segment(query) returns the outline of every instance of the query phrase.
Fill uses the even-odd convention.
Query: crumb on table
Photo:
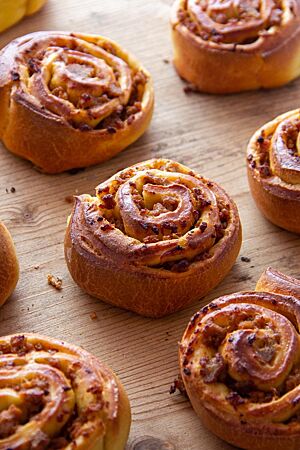
[[[95,311],[90,314],[90,318],[93,320],[96,320],[98,317],[96,312]]]
[[[48,274],[47,276],[48,284],[54,287],[55,289],[60,290],[62,289],[62,279],[51,274]]]

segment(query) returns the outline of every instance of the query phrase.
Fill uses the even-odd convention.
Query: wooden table
[[[113,159],[104,164],[73,175],[46,176],[35,171],[30,164],[0,149],[0,190],[1,194],[0,217],[10,229],[16,244],[21,266],[21,277],[15,293],[0,311],[0,333],[36,332],[67,340],[84,347],[102,359],[116,371],[125,385],[131,401],[133,417],[132,429],[128,446],[129,450],[228,450],[232,449],[203,428],[187,400],[179,394],[169,395],[169,387],[178,373],[177,344],[191,315],[208,301],[223,294],[253,288],[261,272],[268,264],[293,276],[299,276],[300,238],[267,222],[257,210],[249,193],[246,176],[245,157],[246,144],[253,131],[274,116],[299,106],[300,79],[282,89],[269,92],[255,92],[232,96],[217,96],[183,93],[184,85],[175,72],[170,62],[172,57],[168,20],[171,0],[49,0],[45,8],[35,16],[25,20],[0,36],[0,46],[4,45],[17,36],[36,30],[68,30],[103,34],[115,39],[139,58],[153,75],[156,89],[156,109],[150,129],[138,142]],[[72,206],[65,199],[76,193],[92,193],[95,186],[119,169],[148,158],[161,156],[175,159],[188,165],[202,174],[221,183],[237,202],[242,220],[244,239],[240,255],[249,257],[251,262],[244,262],[239,258],[231,272],[219,287],[204,299],[181,312],[160,320],[149,320],[104,304],[83,293],[73,282],[68,272],[63,255],[63,243],[66,220]],[[63,278],[63,288],[60,292],[47,284],[48,272]],[[149,445],[144,436],[157,437]],[[16,189],[15,193],[10,192],[11,187]],[[93,320],[94,311],[98,318]]]

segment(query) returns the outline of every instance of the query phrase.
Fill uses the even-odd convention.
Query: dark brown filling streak
[[[205,41],[210,41],[216,43],[232,44],[232,50],[235,50],[236,45],[243,45],[252,44],[258,40],[262,34],[274,26],[280,26],[283,13],[280,0],[276,0],[271,15],[264,28],[258,31],[256,36],[247,38],[239,42],[224,42],[223,36],[214,27],[210,30],[205,30],[201,29],[201,24],[194,21],[188,10],[188,0],[187,0],[184,8],[178,9],[178,20],[183,25],[191,32]],[[216,25],[223,24],[221,25],[227,24],[233,27],[239,25],[246,18],[242,15],[238,18],[232,18],[228,19],[225,14],[218,14],[212,19],[216,21]],[[256,13],[260,14],[259,8],[258,8]],[[245,25],[247,25],[247,21],[245,20]]]
[[[15,433],[18,427],[27,423],[34,419],[34,417],[42,411],[44,406],[47,402],[47,396],[49,395],[48,384],[42,377],[33,379],[30,386],[28,380],[24,381],[24,385],[14,386],[15,390],[22,394],[26,397],[26,409],[25,413],[18,407],[12,405],[7,409],[0,412],[0,440],[7,438]],[[52,439],[42,432],[35,438],[34,446],[34,450],[58,450],[63,449],[74,441],[78,435],[79,430],[89,419],[89,415],[93,413],[93,409],[88,408],[79,415],[76,404],[68,421],[59,432],[59,436],[52,438]],[[50,364],[60,370],[60,362],[54,358],[58,350],[54,348],[44,348],[41,343],[34,344],[28,343],[25,336],[20,335],[12,337],[9,344],[0,344],[0,354],[3,355],[25,356],[28,352],[35,351],[44,351],[53,356],[53,360]],[[72,371],[70,370],[69,376],[72,386]],[[69,386],[61,387],[66,391],[71,389]],[[101,394],[101,388],[98,393]],[[9,361],[7,366],[9,368]]]
[[[142,110],[142,102],[146,84],[148,80],[147,76],[142,70],[138,71],[132,70],[132,88],[129,100],[127,105],[119,105],[117,109],[112,114],[101,121],[94,128],[84,122],[79,124],[71,121],[67,122],[73,127],[82,130],[80,131],[107,130],[109,134],[114,134],[119,130],[123,129],[126,125],[130,125],[135,119],[137,114]],[[103,105],[118,96],[118,88],[116,91],[108,89],[106,93],[98,97],[93,96],[88,93],[82,93],[78,103],[74,106],[79,109],[88,110],[97,105]],[[28,69],[29,77],[41,71],[41,67],[46,50],[40,50],[34,55],[34,48],[25,52],[25,58],[24,62]],[[49,92],[58,97],[70,101],[67,92],[61,87],[57,87]],[[75,50],[84,54],[85,50],[83,49],[75,43],[64,48],[68,50]],[[101,48],[115,56],[116,53],[112,45],[108,43]],[[20,78],[18,73],[14,73],[15,81],[19,81]],[[117,79],[117,72],[115,74]],[[50,113],[55,114],[55,112]]]

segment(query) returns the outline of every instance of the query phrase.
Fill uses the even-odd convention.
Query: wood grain
[[[21,278],[14,295],[0,311],[0,333],[37,332],[64,339],[84,347],[113,367],[124,383],[131,401],[133,416],[133,423],[128,449],[133,450],[228,450],[232,449],[204,429],[185,398],[179,394],[169,395],[169,387],[178,373],[177,356],[177,344],[191,315],[203,304],[222,294],[254,288],[257,279],[266,266],[270,265],[290,275],[299,277],[299,260],[300,238],[268,223],[257,210],[249,193],[246,176],[245,155],[246,144],[252,133],[262,124],[277,115],[298,106],[300,85],[299,80],[279,90],[249,93],[231,96],[217,96],[183,93],[184,84],[177,76],[170,62],[172,55],[168,24],[171,0],[100,0],[50,0],[42,11],[0,35],[0,46],[4,45],[15,37],[32,31],[53,29],[99,33],[113,38],[135,54],[151,72],[155,80],[156,106],[153,122],[148,132],[135,144],[107,163],[73,175],[46,176],[35,171],[30,164],[17,158],[0,148],[0,216],[13,234],[20,260]],[[63,241],[67,217],[72,207],[65,197],[78,193],[92,193],[95,186],[121,168],[142,160],[158,156],[177,159],[200,173],[221,183],[237,202],[242,220],[244,239],[241,255],[251,258],[249,264],[238,259],[232,271],[218,288],[203,300],[168,318],[154,321],[106,305],[86,295],[74,284],[69,275],[63,258]],[[47,284],[48,272],[63,278],[63,289],[59,292]],[[9,191],[12,185],[16,190],[15,194]],[[92,321],[93,312],[97,313],[97,318]]]

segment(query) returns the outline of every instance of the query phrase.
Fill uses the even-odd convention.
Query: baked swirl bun
[[[258,288],[267,290],[271,289],[277,292],[242,292],[222,297],[206,306],[191,319],[182,339],[179,352],[181,371],[184,384],[193,407],[207,428],[226,441],[240,448],[252,450],[294,450],[300,448],[300,342],[299,338],[300,316],[300,282],[269,268],[263,275]],[[290,295],[290,291],[297,294],[297,298]]]
[[[280,86],[299,76],[300,72],[299,58],[300,54],[300,0],[176,0],[173,7],[171,20],[174,51],[174,62],[179,75],[202,91],[213,93],[231,93],[262,88],[272,88]]]
[[[65,256],[71,275],[77,284],[90,294],[107,302],[150,317],[159,317],[173,312],[182,308],[190,302],[203,296],[223,279],[234,263],[241,245],[241,227],[237,207],[222,188],[179,163],[164,159],[153,159],[125,169],[99,185],[96,189],[96,196],[82,195],[76,198],[74,208],[68,226],[65,241]]]
[[[264,215],[273,223],[285,229],[296,233],[300,233],[300,124],[300,110],[294,110],[281,115],[265,125],[254,134],[249,143],[247,153],[248,178],[252,195],[257,205]]]
[[[11,236],[8,230],[4,224],[0,220],[0,306],[2,306],[10,296],[14,290],[17,284],[19,277],[19,265],[17,256],[14,244]]]
[[[48,173],[55,173],[74,168],[84,167],[107,160],[122,150],[142,135],[148,126],[152,116],[154,98],[151,77],[136,59],[111,40],[100,36],[77,33],[51,32],[46,31],[29,34],[11,42],[0,53],[0,138],[10,151],[33,162],[36,166]]]
[[[12,1],[6,0],[0,0],[0,12],[1,10],[0,19],[0,32],[13,25],[19,21],[24,17],[33,14],[39,10],[46,2],[46,0],[16,0]]]
[[[12,449],[33,450],[123,450],[127,440],[130,424],[130,407],[125,391],[114,373],[93,356],[79,347],[49,338],[33,334],[0,337],[0,448],[4,450]]]

